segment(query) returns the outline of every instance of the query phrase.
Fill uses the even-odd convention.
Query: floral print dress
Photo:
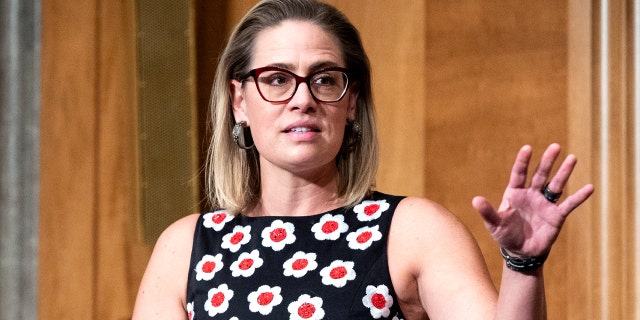
[[[343,207],[325,213],[300,217],[248,217],[243,215],[231,216],[223,210],[201,214],[196,227],[187,286],[187,312],[190,320],[213,319],[235,320],[266,319],[318,320],[323,319],[403,319],[389,275],[387,253],[387,240],[393,214],[402,197],[374,192],[370,197],[354,207]]]

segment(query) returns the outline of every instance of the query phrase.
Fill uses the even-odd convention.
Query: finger
[[[472,198],[472,205],[480,214],[484,220],[489,229],[499,224],[500,220],[499,216],[493,207],[486,198],[479,196]]]
[[[564,216],[564,217],[568,216],[571,212],[585,201],[592,195],[594,191],[594,187],[591,183],[583,187],[565,199],[559,206],[560,210]]]
[[[546,149],[542,156],[539,164],[532,178],[531,184],[531,188],[539,190],[542,188],[547,181],[550,175],[553,165],[557,158],[560,152],[560,147],[557,143],[553,143]]]
[[[511,173],[508,187],[515,188],[523,188],[526,184],[528,168],[530,161],[532,153],[532,148],[528,145],[524,145],[519,151],[516,157]]]
[[[577,159],[573,154],[567,156],[552,179],[549,181],[549,185],[547,186],[549,190],[555,193],[560,193],[564,188],[577,163]]]

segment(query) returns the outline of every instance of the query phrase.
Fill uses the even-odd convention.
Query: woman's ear
[[[246,106],[243,94],[242,85],[240,81],[235,80],[231,80],[229,89],[230,91],[231,101],[232,105],[232,109],[236,123],[242,121],[247,121],[247,117],[245,111]]]

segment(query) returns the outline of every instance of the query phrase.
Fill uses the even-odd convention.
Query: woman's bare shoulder
[[[389,263],[395,290],[408,309],[418,313],[423,312],[414,310],[428,310],[431,315],[446,314],[445,306],[462,306],[470,296],[481,295],[485,297],[475,302],[473,309],[483,314],[490,309],[495,297],[495,292],[478,245],[466,226],[451,212],[432,200],[421,198],[405,198],[400,202],[393,217],[389,239]]]
[[[392,221],[392,232],[390,236],[397,239],[401,242],[411,241],[412,245],[409,250],[417,252],[407,252],[411,254],[418,253],[437,256],[451,254],[452,252],[477,251],[477,243],[463,222],[447,209],[434,201],[425,198],[409,197],[404,199],[399,203]]]
[[[189,265],[194,233],[199,214],[191,214],[180,219],[173,223],[162,232],[155,245],[154,250],[149,265],[156,267],[182,269],[187,270]]]
[[[184,245],[185,243],[190,246],[193,239],[193,235],[195,230],[196,224],[200,216],[198,213],[194,213],[181,218],[173,223],[165,229],[158,239],[156,243],[156,248],[158,244],[169,245]]]
[[[421,233],[428,230],[436,231],[446,229],[466,229],[460,220],[446,208],[432,200],[426,198],[412,197],[407,197],[400,202],[394,215],[393,223],[402,225],[409,230],[414,230]]]
[[[139,288],[133,315],[133,319],[186,319],[185,305],[187,280],[194,232],[200,214],[191,214],[176,221],[163,231],[156,243]]]

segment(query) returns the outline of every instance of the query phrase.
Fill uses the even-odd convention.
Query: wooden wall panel
[[[133,16],[133,3],[124,1],[65,1],[43,1],[43,67],[42,132],[40,258],[40,319],[124,319],[129,318],[139,283],[152,247],[138,244],[135,227],[136,200],[135,171],[136,160],[135,57],[135,36]]]
[[[588,183],[596,183],[595,167],[597,160],[594,154],[596,148],[595,141],[594,120],[597,116],[593,104],[593,45],[592,40],[593,18],[592,5],[580,0],[569,0],[568,5],[568,19],[569,23],[567,40],[568,46],[568,112],[570,116],[567,123],[569,136],[568,145],[570,149],[579,159],[580,170],[566,192],[576,191],[578,186]],[[601,191],[598,184],[596,184],[596,193],[566,225],[565,233],[568,245],[565,259],[571,262],[570,268],[571,276],[567,277],[567,320],[598,319],[600,314],[600,271],[599,266],[600,254],[600,219],[595,210],[598,196]]]
[[[532,2],[512,1],[443,1],[433,0],[427,2],[426,21],[426,111],[426,167],[425,180],[427,196],[444,205],[461,218],[477,239],[484,253],[495,283],[499,284],[503,261],[498,253],[498,247],[484,227],[482,220],[470,204],[475,195],[485,195],[498,207],[516,153],[523,144],[531,144],[534,149],[534,157],[538,158],[549,143],[556,142],[567,147],[567,18],[566,2],[549,0]],[[566,311],[566,244],[563,235],[555,246],[545,270],[546,274],[550,319],[566,319]]]
[[[42,81],[41,120],[41,161],[39,285],[39,314],[41,319],[81,319],[93,314],[93,302],[95,298],[93,286],[96,275],[95,264],[92,258],[96,243],[94,236],[96,219],[95,213],[97,157],[96,122],[98,111],[95,107],[96,97],[96,59],[97,41],[95,23],[97,14],[95,1],[42,1]]]
[[[98,10],[99,14],[97,22],[99,49],[97,53],[97,98],[95,107],[98,111],[96,133],[98,144],[96,151],[96,195],[95,212],[97,217],[94,237],[96,242],[94,256],[96,277],[94,284],[96,297],[109,297],[109,299],[94,299],[94,318],[118,320],[130,317],[141,277],[146,266],[151,249],[151,245],[145,245],[139,240],[136,219],[138,205],[136,196],[137,192],[136,154],[137,150],[136,86],[134,3],[127,1],[101,1]]]

